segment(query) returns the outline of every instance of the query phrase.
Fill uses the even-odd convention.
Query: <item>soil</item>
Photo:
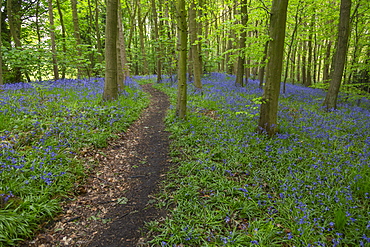
[[[168,96],[148,85],[143,85],[143,90],[151,94],[151,103],[138,120],[124,133],[120,134],[120,138],[109,141],[108,148],[96,150],[83,150],[80,155],[86,159],[86,168],[91,170],[85,182],[77,185],[75,195],[63,202],[63,212],[44,226],[38,235],[32,240],[23,242],[21,246],[43,247],[60,246],[77,246],[90,247],[101,246],[108,247],[121,246],[146,246],[145,223],[153,220],[162,221],[166,213],[154,206],[156,201],[155,195],[159,192],[159,185],[170,165],[170,160],[168,155],[169,143],[169,133],[165,131],[164,120],[165,113],[169,106]],[[90,168],[92,161],[96,164],[94,168]]]

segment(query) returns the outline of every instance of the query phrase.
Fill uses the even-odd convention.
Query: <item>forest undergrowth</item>
[[[321,107],[325,94],[323,90],[287,84],[287,92],[280,97],[279,116],[279,132],[275,137],[271,138],[256,133],[258,114],[258,99],[262,94],[257,81],[250,80],[245,88],[234,87],[235,77],[214,73],[202,79],[204,88],[201,92],[189,84],[188,93],[188,115],[186,121],[179,121],[175,116],[176,94],[176,85],[169,83],[156,84],[156,87],[166,92],[172,98],[172,107],[166,120],[168,129],[172,134],[172,149],[171,154],[178,165],[171,173],[167,181],[163,186],[162,202],[159,206],[168,208],[170,213],[164,222],[148,222],[148,227],[156,237],[150,242],[155,246],[329,246],[370,246],[370,182],[370,102],[363,98],[360,106],[349,100],[348,95],[341,95],[339,109],[328,113]]]
[[[189,83],[188,96],[188,114],[186,122],[175,118],[176,86],[172,83],[155,84],[172,98],[172,106],[166,121],[172,140],[171,154],[179,166],[174,167],[163,187],[159,206],[169,208],[169,215],[165,221],[154,221],[147,224],[154,238],[150,243],[155,246],[357,246],[370,246],[369,194],[370,190],[370,102],[362,98],[360,106],[347,95],[341,95],[339,109],[328,113],[320,106],[325,95],[322,90],[287,84],[287,93],[280,96],[279,121],[279,132],[273,139],[256,133],[258,114],[258,99],[262,94],[257,81],[250,80],[245,88],[234,86],[235,77],[216,73],[212,73],[202,79],[204,90],[198,91]],[[60,210],[59,202],[73,186],[85,176],[88,165],[77,158],[78,152],[92,146],[101,147],[107,145],[107,139],[126,129],[148,103],[148,99],[134,80],[128,80],[126,89],[117,102],[101,102],[103,79],[85,80],[62,80],[54,82],[6,84],[0,95],[0,245],[15,244],[18,240],[31,236],[43,221]]]
[[[16,244],[20,240],[31,237],[41,224],[61,210],[60,201],[69,196],[68,193],[73,193],[73,187],[84,179],[94,162],[81,160],[79,153],[94,147],[100,148],[107,145],[107,140],[126,130],[131,123],[139,117],[141,112],[149,103],[149,99],[139,86],[136,81],[131,78],[127,80],[125,91],[120,95],[118,100],[113,102],[102,102],[101,97],[103,92],[104,80],[100,78],[92,79],[64,80],[27,83],[5,84],[0,95],[0,246]]]

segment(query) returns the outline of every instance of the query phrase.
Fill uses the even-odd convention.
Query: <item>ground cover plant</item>
[[[203,91],[196,90],[191,85],[188,90],[189,100],[189,112],[186,121],[176,120],[173,106],[167,119],[168,128],[172,134],[172,154],[179,165],[174,169],[164,187],[163,203],[159,205],[170,208],[170,216],[162,222],[150,222],[148,226],[156,237],[150,242],[157,246],[370,246],[370,217],[369,213],[370,173],[370,104],[365,98],[360,106],[347,100],[344,94],[340,100],[339,109],[329,113],[324,111],[321,105],[325,94],[322,90],[291,85],[287,85],[287,91],[280,99],[279,122],[279,132],[276,137],[270,138],[256,133],[258,113],[258,99],[262,93],[256,81],[250,81],[245,88],[234,87],[235,77],[214,73],[203,79]],[[156,86],[170,95],[174,107],[176,98],[176,86],[169,83],[165,83]]]
[[[116,133],[122,132],[139,116],[142,109],[147,106],[149,100],[136,81],[130,78],[127,81],[127,85],[117,101],[111,102],[102,102],[101,97],[103,90],[104,80],[100,78],[93,79],[63,80],[32,83],[5,84],[0,93],[0,246],[16,244],[17,241],[30,236],[40,223],[60,210],[59,203],[61,198],[71,191],[74,182],[78,181],[86,175],[86,168],[78,157],[81,150],[96,147],[104,147],[107,143],[107,139],[114,137]]]

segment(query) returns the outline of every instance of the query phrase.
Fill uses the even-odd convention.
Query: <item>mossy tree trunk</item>
[[[350,28],[351,0],[341,0],[340,15],[338,30],[337,43],[336,47],[337,47],[336,51],[334,55],[333,71],[329,88],[327,93],[323,104],[328,111],[334,109],[336,109],[337,105],[337,99],[342,79],[346,58],[348,47],[348,43]]]
[[[280,91],[284,46],[288,0],[273,0],[270,21],[270,37],[271,39],[269,43],[268,54],[269,58],[267,66],[266,77],[266,83],[264,90],[260,111],[259,126],[259,133],[266,133],[271,136],[275,134],[277,130],[277,122],[278,100]]]

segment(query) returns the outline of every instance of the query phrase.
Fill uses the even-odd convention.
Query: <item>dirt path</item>
[[[168,148],[169,144],[168,133],[164,131],[164,124],[163,119],[169,106],[168,97],[163,93],[153,88],[149,85],[143,85],[144,91],[151,93],[151,104],[144,112],[141,118],[132,125],[120,138],[109,143],[108,147],[102,150],[86,150],[81,154],[91,161],[99,161],[84,185],[78,186],[78,195],[70,198],[63,206],[63,212],[40,233],[33,241],[24,242],[22,246],[36,246],[40,247],[59,246],[102,246],[106,247],[111,246],[141,246],[143,241],[143,231],[144,223],[151,220],[160,218],[164,213],[153,207],[155,200],[154,196],[158,188],[158,184],[162,179],[169,165]]]

